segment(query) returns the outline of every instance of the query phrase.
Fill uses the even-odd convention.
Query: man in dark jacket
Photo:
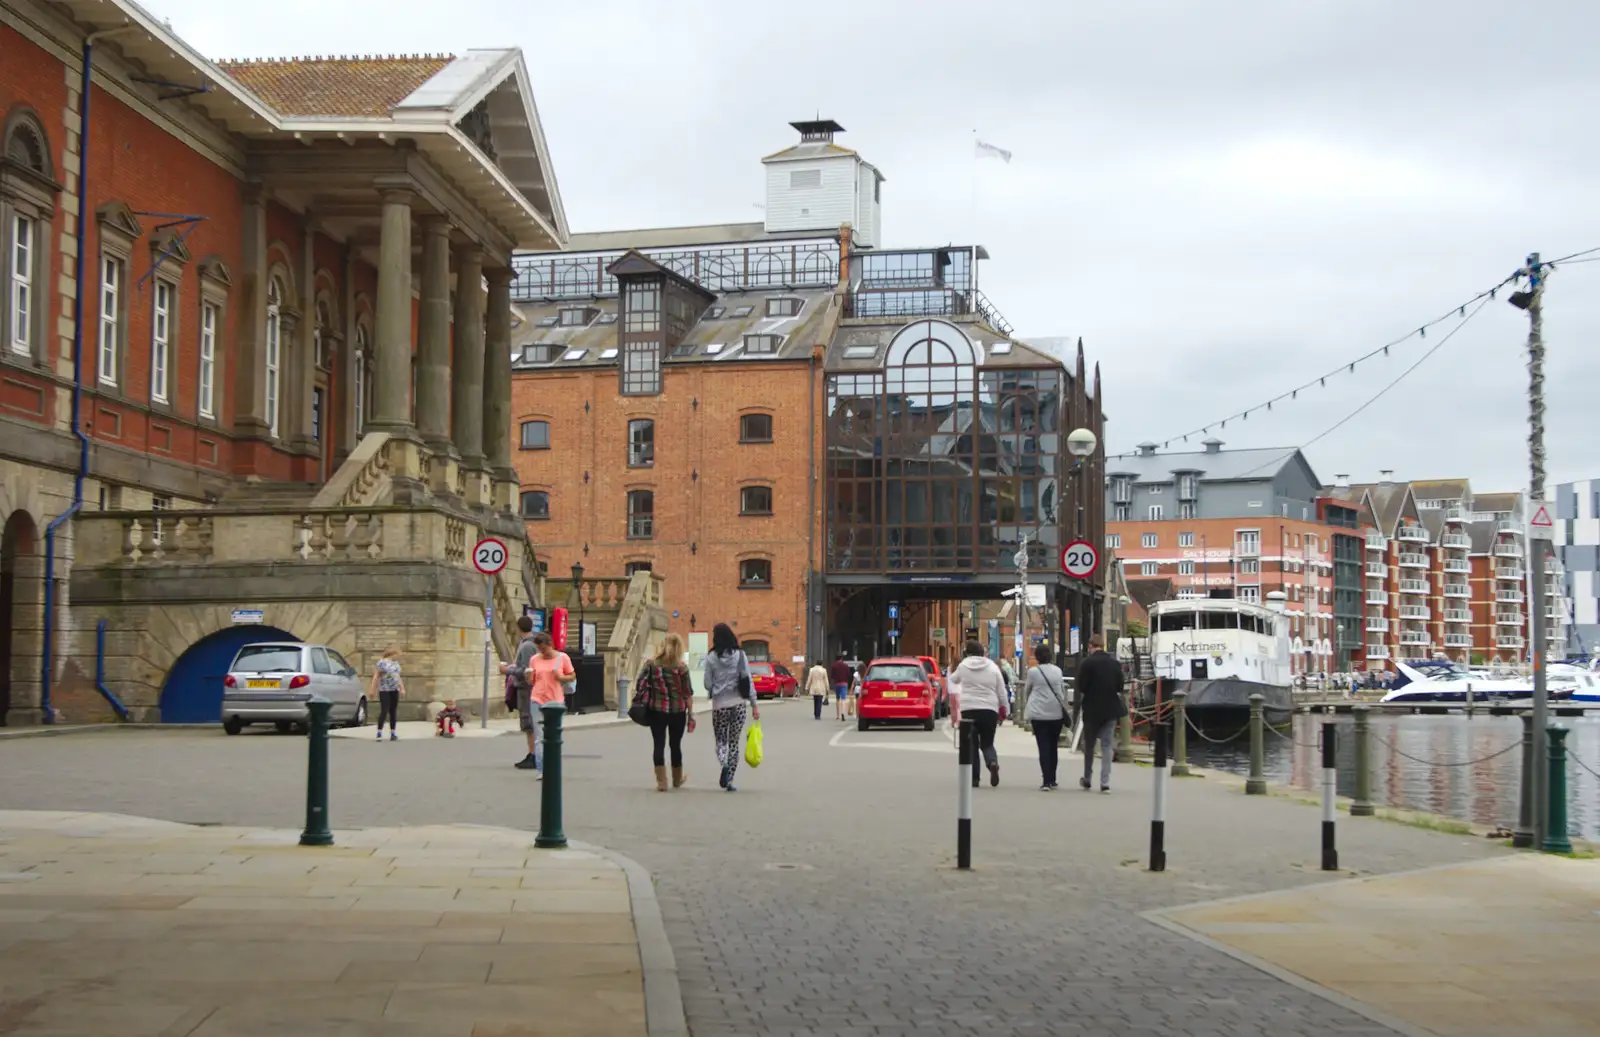
[[[1108,793],[1116,730],[1120,719],[1128,713],[1123,694],[1123,676],[1120,664],[1103,649],[1103,639],[1096,635],[1089,639],[1089,653],[1078,668],[1074,692],[1082,729],[1084,768],[1080,786],[1090,790],[1096,744],[1101,747],[1100,791]]]

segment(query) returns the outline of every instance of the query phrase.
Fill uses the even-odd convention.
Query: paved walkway
[[[1530,854],[1377,878],[1338,883],[1159,912],[1154,917],[1247,961],[1320,992],[1330,991],[1345,1004],[1403,1030],[1410,1025],[1440,1037],[1498,1037],[1515,1032],[1548,1037],[1589,1037],[1600,1029],[1600,991],[1594,984],[1596,956],[1600,954],[1600,862]]]
[[[301,848],[296,831],[190,826],[117,815],[0,811],[0,1033],[137,1037],[248,1037],[293,1033],[385,1037],[641,1037],[647,1029],[641,957],[624,865],[597,852],[534,850],[531,833],[476,826],[432,826],[339,832],[333,847]]]
[[[457,738],[494,737],[511,734],[520,734],[518,717],[489,718],[487,726],[480,726],[480,721],[471,717],[456,733]],[[612,710],[569,715],[563,718],[566,730],[573,730],[629,724],[633,722],[626,717],[620,718]],[[401,739],[440,738],[434,721],[399,721],[396,732]],[[370,725],[359,728],[337,728],[330,731],[330,735],[342,738],[376,740],[376,729]],[[389,733],[385,728],[384,737]]]

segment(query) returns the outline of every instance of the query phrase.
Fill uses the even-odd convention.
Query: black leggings
[[[670,737],[671,761],[673,767],[681,769],[683,764],[682,749],[682,740],[687,720],[687,714],[680,712],[666,712],[652,709],[648,712],[653,743],[653,764],[659,767],[665,765],[665,747]]]
[[[998,767],[998,758],[994,743],[999,717],[997,711],[985,709],[961,710],[962,719],[971,718],[974,722],[974,748],[981,752],[984,761],[991,767]],[[979,766],[976,758],[973,762],[972,781],[973,786],[978,786]]]
[[[387,718],[391,731],[394,731],[397,718],[399,691],[379,691],[380,711],[377,728],[381,730]]]

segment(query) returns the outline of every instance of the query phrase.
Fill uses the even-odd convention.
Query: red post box
[[[558,651],[565,651],[567,643],[568,610],[562,607],[558,607],[551,610],[550,631],[554,647]]]

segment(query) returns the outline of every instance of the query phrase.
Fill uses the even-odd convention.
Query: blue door
[[[301,640],[287,631],[260,625],[241,625],[220,630],[202,639],[187,649],[170,670],[162,690],[160,704],[162,722],[192,724],[220,723],[224,676],[238,651],[244,645],[260,642],[296,642]]]

